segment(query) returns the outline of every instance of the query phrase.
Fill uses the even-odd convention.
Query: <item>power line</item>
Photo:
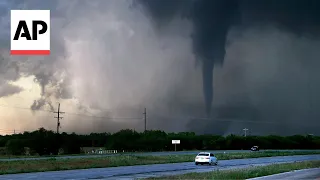
[[[94,118],[111,119],[109,120],[116,119],[125,119],[136,120],[140,120],[143,118],[139,117],[141,118],[131,117],[113,117],[99,116],[91,115],[76,113],[68,112],[64,112],[65,114],[78,116],[82,116]],[[24,107],[10,106],[6,105],[2,105],[0,104],[1,107],[12,108],[17,109],[36,111],[41,111],[49,113],[51,113],[54,111],[47,110],[37,109],[33,109],[35,110],[28,108]]]
[[[1,133],[10,134],[14,134],[15,131],[16,135],[18,133],[33,132],[39,130],[39,128],[37,128],[32,130],[30,129],[23,130],[11,129],[0,129],[0,135]],[[65,131],[63,132],[70,133],[74,133],[70,131]],[[51,131],[53,130],[47,129],[45,130],[49,130]]]
[[[35,111],[36,111],[51,112],[53,111],[47,110],[37,109],[33,109],[25,107],[12,106],[4,105],[0,104],[1,107],[10,108],[18,109]]]
[[[264,124],[286,124],[284,123],[272,121],[261,121],[245,120],[225,119],[215,119],[211,118],[193,117],[183,116],[179,117],[175,116],[169,116],[170,118],[174,118],[196,120],[206,120],[217,121],[226,122],[245,123]],[[85,117],[98,118],[112,120],[123,119],[132,120],[139,120],[144,119],[145,121],[145,127],[146,125],[146,117],[113,117],[99,116],[91,115],[76,113],[68,112],[64,112],[65,114],[79,116]],[[33,111],[41,111],[49,113],[51,113],[54,111],[38,109],[33,110],[29,108],[24,107],[10,106],[6,105],[2,105],[0,104],[1,107],[12,108]],[[290,122],[290,124],[295,124],[303,126],[312,126],[314,127],[315,125],[304,124],[295,122]]]
[[[12,130],[6,129],[0,129],[0,131],[14,131],[15,130],[17,132],[24,132],[17,129],[10,129]]]
[[[280,124],[277,122],[263,121],[259,121],[245,120],[241,120],[225,119],[218,119],[208,118],[204,118],[198,117],[200,118],[195,117],[191,117],[191,119],[195,119],[196,121],[196,119],[201,120],[199,119],[206,120],[220,121],[229,122],[241,122],[254,123],[258,123],[273,124]]]
[[[74,113],[66,112],[66,114],[79,116],[83,116],[95,118],[112,119],[110,120],[115,119],[126,119],[135,120],[139,120],[143,119],[141,117],[139,118],[125,117],[121,117],[117,118],[116,116],[116,118],[103,116],[98,116],[90,115],[82,114]]]

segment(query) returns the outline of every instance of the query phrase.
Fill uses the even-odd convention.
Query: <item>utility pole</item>
[[[57,117],[53,117],[56,118],[57,118],[57,134],[59,134],[60,123],[60,119],[64,118],[59,116],[61,115],[59,114],[63,114],[66,112],[60,112],[60,103],[58,103],[58,111],[53,113],[57,113]]]
[[[243,129],[245,133],[245,138],[247,134],[247,132],[246,134],[247,130],[250,130],[246,128],[245,128]]]
[[[147,118],[146,114],[147,116],[146,108],[144,108],[144,114],[143,112],[144,118],[144,132],[146,132]]]

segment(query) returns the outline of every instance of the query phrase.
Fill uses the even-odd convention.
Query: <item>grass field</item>
[[[134,156],[126,155],[112,156],[108,156],[96,158],[77,158],[63,159],[53,158],[42,160],[26,160],[8,161],[4,161],[0,162],[0,174],[4,174],[21,173],[28,172],[51,171],[92,168],[109,167],[152,164],[170,163],[189,162],[193,162],[196,154],[192,155],[174,155],[152,156]],[[279,156],[301,155],[312,154],[320,154],[319,150],[314,152],[312,151],[298,151],[296,152],[292,151],[288,152],[280,151],[282,152],[270,151],[265,151],[261,152],[236,153],[222,154],[224,153],[216,154],[216,156],[219,160],[237,159]]]
[[[31,158],[53,158],[57,157],[74,156],[85,156],[89,158],[91,157],[89,156],[96,156],[115,155],[121,155],[119,154],[126,155],[135,155],[140,156],[138,155],[143,155],[146,153],[152,153],[152,152],[127,152],[121,153],[123,152],[119,152],[115,154],[111,153],[109,154],[87,154],[83,153],[79,154],[71,154],[53,155],[47,155],[43,156],[35,155],[8,155],[0,154],[0,160],[2,159],[6,159]],[[287,152],[291,151],[294,152],[301,151],[304,153],[308,151],[309,152],[314,153],[319,152],[320,155],[320,150],[293,150],[289,149],[287,150],[263,150],[269,152],[273,151],[280,152]],[[177,151],[179,152],[198,152],[194,150],[189,150],[191,151]],[[227,153],[235,153],[235,152],[229,152],[226,149]],[[219,153],[223,151],[224,150],[218,150],[220,151]],[[158,152],[154,152],[153,153],[157,153]],[[170,152],[169,150],[168,153],[170,153]],[[249,152],[249,151],[250,150],[246,151]],[[183,155],[183,153],[182,154],[179,155]],[[173,152],[175,151],[170,151]],[[208,151],[210,151],[209,149]],[[214,149],[213,151],[215,151]],[[260,152],[262,152],[261,150]],[[167,153],[166,151],[165,153]]]
[[[304,161],[306,162],[289,163],[281,164],[277,164],[265,166],[256,167],[238,170],[218,170],[210,172],[204,173],[191,173],[180,175],[175,176],[171,176],[152,178],[147,178],[150,180],[154,179],[155,180],[161,179],[166,180],[181,179],[233,179],[242,180],[250,178],[265,176],[275,174],[292,171],[293,170],[305,169],[310,168],[319,168],[320,166],[320,161]]]

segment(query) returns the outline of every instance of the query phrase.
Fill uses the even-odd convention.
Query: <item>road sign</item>
[[[180,140],[172,140],[172,144],[174,144],[175,148],[175,152],[176,150],[176,145],[179,144],[180,144]]]
[[[11,51],[11,55],[50,55],[50,10],[11,10]]]
[[[172,140],[172,144],[180,144],[180,140]]]

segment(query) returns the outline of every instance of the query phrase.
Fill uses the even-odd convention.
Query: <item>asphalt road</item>
[[[79,170],[58,171],[52,172],[28,173],[20,174],[4,175],[0,176],[0,180],[21,180],[30,179],[34,180],[38,179],[55,180],[62,179],[66,180],[71,179],[75,180],[94,179],[131,179],[153,177],[158,176],[171,175],[182,174],[192,172],[206,172],[214,170],[218,170],[240,168],[245,168],[253,166],[258,166],[271,164],[276,163],[281,163],[301,161],[314,160],[320,160],[320,155],[302,155],[300,156],[294,156],[272,157],[259,158],[243,159],[225,160],[221,160],[217,166],[198,166],[194,165],[194,162],[163,164],[146,165],[134,166],[116,167],[108,168],[102,168]]]
[[[53,158],[60,159],[66,159],[85,158],[91,158],[109,156],[116,156],[121,154],[122,153],[117,153],[119,154],[112,154],[92,155],[81,155],[67,156],[47,157],[41,157],[21,158],[0,158],[0,162],[3,161],[8,161],[27,160],[41,160]],[[134,153],[123,153],[123,154],[128,155],[145,156],[150,155],[154,156],[169,155],[179,155],[196,154],[200,152],[200,151],[171,151],[167,152],[154,152]],[[246,152],[250,152],[250,150],[204,150],[214,153],[235,153]],[[267,151],[320,151],[320,150],[266,150]],[[260,150],[260,151],[264,151],[264,150]]]
[[[299,170],[288,172],[278,174],[267,176],[266,176],[255,178],[249,179],[252,180],[280,180],[278,179],[285,180],[296,180],[307,179],[311,180],[311,179],[315,180],[319,179],[320,180],[320,168],[313,168],[311,169],[307,169]]]

